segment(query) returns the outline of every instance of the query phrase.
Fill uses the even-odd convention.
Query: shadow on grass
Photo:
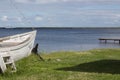
[[[59,68],[55,70],[58,70],[71,71],[84,72],[89,72],[102,73],[118,74],[120,74],[120,60],[99,60],[101,61],[97,61],[85,63],[80,64],[75,66],[69,67]]]

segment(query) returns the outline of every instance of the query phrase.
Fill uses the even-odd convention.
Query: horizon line
[[[29,28],[27,29],[31,28],[35,29],[34,28],[38,29],[36,28],[45,28],[58,29],[56,28],[61,29],[65,28],[63,29],[67,28],[65,29],[69,28],[68,29],[72,28],[70,29],[74,28],[72,29],[76,28],[77,29],[82,28],[80,29],[84,28],[82,29],[87,28],[102,28],[100,29],[105,28],[114,28],[112,29],[116,28],[120,28],[120,27],[4,27],[0,27],[0,29],[4,29],[2,28],[7,29],[17,29],[22,28],[20,29]]]

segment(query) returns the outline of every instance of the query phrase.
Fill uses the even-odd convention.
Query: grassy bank
[[[16,61],[17,72],[15,73],[10,73],[0,74],[0,80],[120,80],[120,49],[104,49],[100,50],[94,50],[82,52],[57,52],[49,54],[44,54],[40,55],[46,60],[44,62],[40,60],[37,56],[33,55],[32,55],[17,62]]]

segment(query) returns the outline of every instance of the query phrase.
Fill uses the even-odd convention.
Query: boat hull
[[[20,60],[21,59],[30,55],[33,48],[36,35],[36,31],[30,31],[32,32],[22,33],[24,34],[19,34],[12,36],[9,37],[9,39],[7,40],[6,38],[8,38],[8,37],[5,38],[3,39],[6,39],[6,41],[3,41],[2,46],[1,48],[0,46],[0,55],[9,54],[13,57],[14,61]],[[17,45],[16,46],[14,42],[13,46],[9,45],[11,46],[5,46],[4,43],[9,42],[11,41],[12,43],[13,41],[18,42],[20,43]],[[4,48],[3,46],[4,44]]]

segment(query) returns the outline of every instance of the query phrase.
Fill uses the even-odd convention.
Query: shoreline
[[[83,50],[64,50],[52,51],[38,51],[39,54],[42,54],[40,53],[44,54],[48,54],[60,52],[87,52],[97,50],[120,50],[120,48],[94,48],[96,49]]]

